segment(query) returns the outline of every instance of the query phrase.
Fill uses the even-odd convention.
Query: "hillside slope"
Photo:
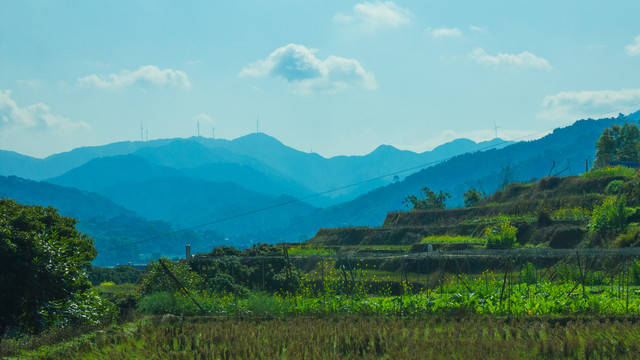
[[[595,154],[595,145],[604,128],[630,121],[636,121],[640,116],[640,112],[628,116],[597,120],[581,120],[568,127],[556,129],[550,134],[537,140],[512,144],[501,149],[493,149],[460,155],[408,176],[402,181],[379,188],[348,202],[318,211],[310,217],[297,219],[296,223],[303,228],[310,228],[313,223],[321,223],[324,227],[347,226],[378,226],[382,224],[387,213],[406,209],[402,201],[410,194],[418,195],[425,186],[437,192],[441,190],[452,194],[452,198],[448,201],[448,207],[462,207],[462,193],[473,187],[489,195],[500,188],[502,182],[527,181],[548,176],[555,161],[555,172],[568,168],[561,175],[576,175],[585,171],[587,160],[593,161]]]

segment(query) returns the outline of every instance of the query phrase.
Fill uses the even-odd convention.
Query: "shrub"
[[[617,195],[620,191],[624,185],[624,181],[622,180],[612,180],[607,186],[605,189],[605,193],[612,195]]]
[[[203,282],[201,277],[193,271],[188,264],[179,262],[172,262],[166,258],[162,258],[157,262],[152,261],[150,265],[150,270],[148,275],[143,280],[141,291],[142,294],[148,294],[154,292],[181,292],[180,288],[175,283],[166,273],[159,262],[162,261],[173,274],[187,289],[191,290],[198,289]]]
[[[588,226],[590,233],[602,235],[617,233],[625,231],[627,224],[627,216],[630,215],[630,211],[626,206],[626,202],[624,197],[606,197],[602,203],[594,208],[592,216]]]
[[[614,247],[620,248],[638,246],[640,243],[640,226],[632,226],[627,229],[623,234],[618,235],[614,243]]]
[[[487,227],[485,230],[486,248],[501,249],[511,248],[516,245],[516,240],[517,228],[513,226],[508,222],[502,222],[492,226]]]

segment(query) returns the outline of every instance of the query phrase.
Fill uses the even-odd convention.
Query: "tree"
[[[406,206],[411,208],[420,210],[433,209],[444,209],[446,206],[446,199],[451,197],[450,193],[446,193],[441,191],[437,194],[431,190],[427,187],[423,187],[422,190],[425,196],[423,200],[413,195],[407,196],[403,202]]]
[[[482,195],[479,191],[474,188],[472,188],[463,194],[465,207],[472,207],[478,205],[482,199]]]
[[[610,128],[604,129],[602,134],[596,144],[596,159],[594,162],[594,168],[602,168],[607,166],[610,161],[640,161],[640,131],[636,124],[625,123],[624,126],[614,125]]]
[[[58,215],[57,209],[22,205],[12,200],[0,199],[0,340],[9,326],[15,326],[24,332],[36,333],[51,325],[60,325],[73,324],[85,320],[98,322],[101,315],[115,310],[106,301],[102,301],[92,289],[86,273],[90,268],[90,262],[97,254],[91,238],[75,230],[76,220]]]

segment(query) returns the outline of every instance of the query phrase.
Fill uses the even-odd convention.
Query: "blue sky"
[[[150,139],[194,136],[199,121],[201,135],[220,138],[233,139],[255,131],[257,116],[260,120],[260,130],[295,148],[327,156],[366,154],[382,143],[421,152],[459,136],[483,141],[493,138],[496,123],[499,137],[513,139],[539,136],[549,129],[569,124],[582,117],[632,112],[640,109],[640,1],[398,1],[394,2],[304,1],[56,1],[0,0],[0,149],[41,157],[76,147],[139,139],[141,122]]]

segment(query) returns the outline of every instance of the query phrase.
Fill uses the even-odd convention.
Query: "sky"
[[[453,1],[347,1],[343,0],[267,1],[63,1],[1,0],[0,5],[0,148],[39,158],[78,147],[139,140],[142,126],[145,140],[196,136],[199,123],[200,136],[233,139],[259,130],[275,137],[290,147],[326,156],[367,154],[383,143],[419,153],[461,136],[482,142],[498,136],[510,140],[528,140],[583,118],[632,113],[640,108],[640,1]]]

